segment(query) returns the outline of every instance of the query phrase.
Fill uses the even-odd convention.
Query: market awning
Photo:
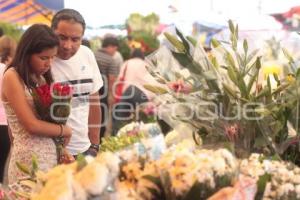
[[[0,0],[0,21],[1,21],[22,25],[28,25],[36,23],[44,23],[49,25],[54,14],[56,10],[63,8],[64,4],[63,5],[63,0],[52,0],[50,5],[48,1],[40,1],[42,0],[37,1],[33,0]]]

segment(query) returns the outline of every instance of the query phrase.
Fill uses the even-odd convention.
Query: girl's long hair
[[[25,31],[20,40],[17,47],[15,55],[11,63],[7,69],[13,67],[17,72],[24,82],[24,84],[29,88],[36,86],[30,75],[31,70],[30,61],[31,55],[36,54],[48,49],[53,48],[59,45],[59,39],[51,29],[51,28],[44,24],[34,24]],[[50,68],[43,76],[48,84],[52,84],[53,80]]]

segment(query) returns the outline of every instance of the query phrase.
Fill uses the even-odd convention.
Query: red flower
[[[72,91],[70,86],[66,84],[55,83],[54,85],[53,83],[53,94],[56,96],[64,96],[62,97],[70,96]]]
[[[50,91],[50,86],[47,84],[40,86],[35,89],[39,99],[40,99],[40,101],[41,105],[45,107],[49,107],[51,105],[52,101],[52,99]]]

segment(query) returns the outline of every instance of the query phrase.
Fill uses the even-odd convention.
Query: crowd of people
[[[79,154],[97,156],[101,143],[101,138],[105,137],[105,133],[115,133],[118,127],[120,116],[116,113],[126,105],[131,103],[133,110],[135,105],[151,100],[154,94],[144,89],[143,84],[156,84],[155,79],[147,72],[143,52],[139,49],[132,49],[132,54],[129,60],[124,61],[118,50],[119,45],[116,37],[109,35],[103,39],[101,48],[94,53],[90,48],[88,41],[83,39],[86,26],[84,18],[78,11],[71,9],[62,9],[55,14],[49,27],[43,24],[35,24],[29,27],[22,35],[18,43],[4,33],[0,38],[0,80],[1,85],[0,122],[0,182],[11,184],[26,175],[16,167],[16,161],[30,166],[33,154],[37,158],[40,170],[46,171],[58,164],[56,148],[53,138],[59,137],[64,139],[64,145],[70,154],[68,162],[72,162]],[[53,83],[70,84],[72,88],[71,110],[66,124],[51,123],[41,119],[33,102],[32,89],[40,85]],[[121,93],[121,98],[116,102],[114,87],[124,81]]]

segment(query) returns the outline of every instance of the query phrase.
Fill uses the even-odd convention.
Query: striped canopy
[[[63,8],[63,1],[51,0],[52,4],[56,2],[60,5],[56,5],[56,7],[51,7],[53,8],[48,7],[49,1],[44,4],[43,1],[27,0],[0,0],[0,21],[8,22],[21,25],[30,25],[36,23],[44,23],[49,25],[53,16],[55,12],[55,9],[59,9]]]

